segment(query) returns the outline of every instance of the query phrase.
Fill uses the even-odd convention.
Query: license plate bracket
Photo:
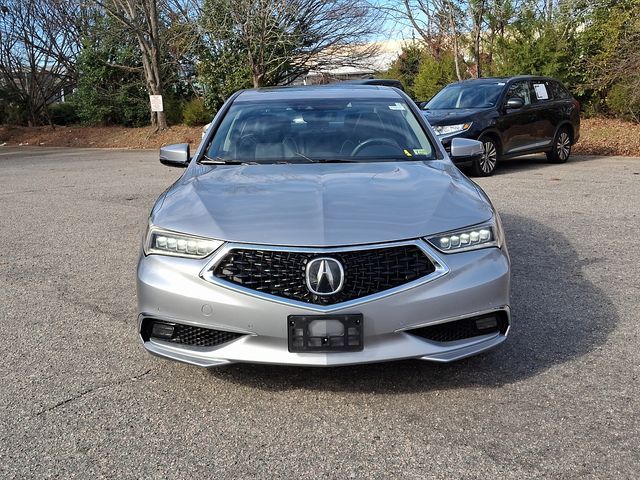
[[[309,352],[354,352],[363,350],[363,314],[343,314],[341,315],[289,315],[288,320],[288,351],[294,353]]]

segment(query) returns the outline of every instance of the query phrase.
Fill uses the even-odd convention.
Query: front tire
[[[570,158],[572,143],[570,133],[567,128],[561,128],[557,133],[554,141],[552,150],[546,154],[549,162],[554,163],[565,163]]]
[[[482,157],[474,161],[472,167],[474,176],[491,176],[497,165],[499,157],[499,148],[497,142],[491,138],[484,138],[479,140],[483,143],[484,151]]]

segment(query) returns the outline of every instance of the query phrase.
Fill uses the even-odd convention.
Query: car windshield
[[[424,108],[425,110],[430,109],[434,110],[441,109],[464,109],[487,108],[494,107],[506,83],[499,82],[494,83],[482,83],[456,84],[450,85],[441,90],[437,95],[430,100]]]
[[[416,117],[404,101],[396,99],[345,99],[326,98],[322,99],[286,100],[271,100],[258,103],[237,101],[229,108],[206,151],[205,162],[255,162],[259,163],[296,162],[351,162],[372,161],[427,160],[434,158],[434,149]]]

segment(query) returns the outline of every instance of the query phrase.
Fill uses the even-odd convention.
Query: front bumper
[[[207,281],[199,275],[210,259],[197,260],[155,255],[141,256],[138,267],[138,329],[140,333],[143,319],[150,318],[181,324],[243,334],[234,340],[212,347],[184,346],[140,335],[144,347],[152,354],[200,366],[209,367],[239,362],[317,366],[350,365],[412,358],[444,362],[460,359],[493,347],[505,340],[508,330],[447,342],[430,341],[408,332],[415,328],[452,321],[494,311],[504,311],[509,322],[509,260],[506,249],[488,248],[479,250],[440,256],[448,269],[448,273],[431,281],[388,296],[357,304],[351,304],[325,313],[302,306],[276,302]],[[291,353],[288,349],[287,318],[291,315],[330,315],[359,313],[363,314],[364,348],[359,352]]]

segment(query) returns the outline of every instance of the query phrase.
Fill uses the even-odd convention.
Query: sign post
[[[151,107],[151,111],[154,112],[162,112],[163,110],[163,100],[162,95],[149,95]]]

